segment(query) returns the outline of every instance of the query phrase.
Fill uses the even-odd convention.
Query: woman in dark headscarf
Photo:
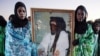
[[[75,40],[73,42],[74,47],[73,52],[74,50],[73,55],[74,56],[93,56],[94,46],[94,36],[93,32],[92,27],[91,25],[86,23],[87,15],[88,14],[85,7],[81,5],[79,6],[78,6],[75,12],[75,39],[74,37]]]
[[[16,13],[14,15],[9,18],[13,18],[10,20],[9,21],[6,28],[6,38],[5,47],[6,45],[5,50],[5,56],[31,56],[32,50],[34,47],[35,49],[34,50],[37,51],[35,50],[36,48],[37,47],[33,44],[32,43],[31,41],[30,43],[31,37],[30,24],[27,19],[26,7],[25,7],[24,3],[20,2],[17,2],[15,5],[14,13]],[[36,53],[33,54],[36,56]]]
[[[100,21],[98,19],[94,21],[96,22],[93,23],[93,29],[95,36],[95,50],[94,48],[95,52],[94,50],[94,56],[97,56],[98,48],[98,41],[100,28]]]
[[[5,42],[4,44],[5,40],[5,31],[6,21],[3,16],[0,16],[0,56],[4,56],[4,48]]]

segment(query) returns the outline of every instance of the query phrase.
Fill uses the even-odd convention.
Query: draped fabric
[[[0,26],[0,54],[4,54],[4,48],[5,42],[4,44],[5,40],[5,27]]]
[[[31,56],[32,53],[32,49],[34,49],[35,50],[36,51],[36,50],[35,50],[36,49],[36,45],[31,42],[30,42],[30,39],[31,39],[30,24],[29,23],[23,27],[19,27],[19,28],[14,28],[14,26],[12,26],[11,22],[8,22],[7,26],[6,26],[6,42],[5,42],[5,45],[6,47],[5,47],[5,56]],[[35,52],[34,54],[36,54]],[[35,49],[34,48],[35,48]]]
[[[100,32],[99,30],[99,34],[98,43],[98,56],[100,56]]]
[[[27,18],[23,19],[20,19],[18,16],[14,15],[12,16],[10,17],[12,17],[11,21],[12,25],[16,28],[20,27],[24,27],[28,22],[28,19]],[[20,22],[20,23],[19,24],[19,22]]]
[[[98,56],[98,34],[95,34],[95,45],[94,52],[94,56]]]
[[[56,49],[54,49],[59,51],[59,56],[66,56],[68,51],[67,49],[69,48],[69,42],[68,35],[65,31],[61,31],[59,37],[59,38],[56,45]],[[49,33],[45,35],[42,41],[38,47],[38,49],[42,49],[45,53],[43,54],[47,55],[50,55],[50,50],[53,44],[55,37],[55,35],[52,35]]]
[[[88,24],[88,28],[84,34],[81,34],[75,33],[75,39],[79,39],[79,44],[75,46],[74,47],[73,52],[73,56],[93,56],[94,48],[95,47],[94,44],[95,40],[94,37],[95,37],[93,33],[93,31],[91,25]]]

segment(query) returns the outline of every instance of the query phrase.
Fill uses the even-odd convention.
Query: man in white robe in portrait
[[[67,53],[69,49],[69,41],[68,32],[66,30],[66,24],[63,18],[61,17],[50,17],[50,27],[51,33],[46,34],[43,39],[38,48],[38,52],[39,56],[65,56],[69,54]]]

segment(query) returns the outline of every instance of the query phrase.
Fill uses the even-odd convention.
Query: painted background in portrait
[[[70,17],[69,13],[64,13],[52,12],[54,13],[48,12],[35,12],[34,15],[35,15],[34,18],[34,24],[35,28],[34,26],[35,33],[35,37],[34,41],[38,44],[41,42],[45,34],[50,33],[50,24],[49,26],[50,17],[54,16],[59,17],[63,17],[64,21],[65,19],[66,25],[66,30],[69,31],[71,30],[69,23],[70,24],[69,20],[70,22]]]

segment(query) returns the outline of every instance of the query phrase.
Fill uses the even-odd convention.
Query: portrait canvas
[[[70,10],[58,9],[52,9],[38,8],[31,8],[31,13],[32,21],[31,19],[32,27],[32,41],[36,43],[37,45],[38,46],[41,42],[46,34],[51,32],[50,29],[50,17],[62,17],[64,20],[66,24],[66,31],[70,32],[70,37],[69,38],[70,42],[68,43],[70,43],[70,47],[71,47],[71,43],[74,37],[73,35],[74,33],[73,29],[74,31],[74,10]]]

